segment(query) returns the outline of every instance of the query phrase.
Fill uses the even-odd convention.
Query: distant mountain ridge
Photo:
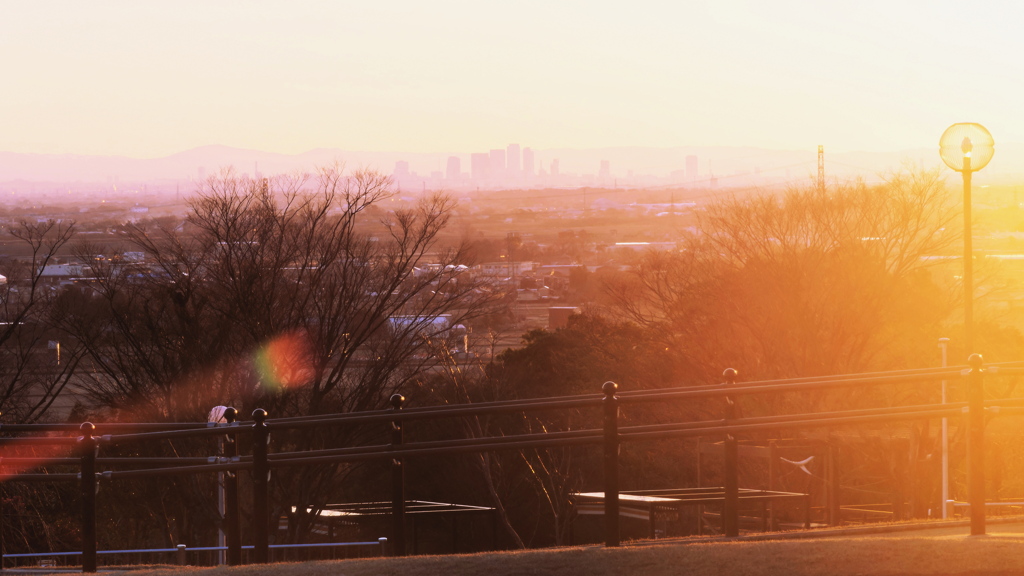
[[[195,148],[159,158],[141,159],[118,156],[94,156],[67,154],[33,154],[0,151],[0,181],[90,182],[175,180],[186,181],[214,174],[230,166],[239,174],[275,174],[313,171],[316,167],[340,162],[351,168],[372,168],[390,174],[399,160],[408,162],[411,170],[425,176],[433,172],[445,172],[448,156],[460,157],[462,173],[470,170],[469,153],[417,153],[349,151],[321,148],[294,155],[212,145]],[[623,177],[629,172],[664,176],[685,166],[686,155],[697,155],[701,175],[725,176],[739,172],[774,173],[797,177],[816,175],[816,146],[805,150],[775,150],[752,147],[681,147],[677,148],[615,147],[611,148],[534,150],[539,168],[549,169],[551,160],[558,159],[562,173],[597,173],[601,160],[610,160],[612,175]],[[925,148],[892,152],[830,152],[826,146],[826,172],[831,177],[862,177],[875,180],[878,175],[897,170],[906,163],[929,167],[939,165],[937,149]],[[1016,178],[1024,173],[1024,144],[997,144],[997,154],[984,174],[990,179]]]

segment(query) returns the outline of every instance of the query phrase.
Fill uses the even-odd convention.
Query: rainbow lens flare
[[[282,334],[272,339],[255,353],[254,360],[254,365],[261,384],[265,389],[279,391],[298,386],[308,381],[312,377],[311,361],[311,348],[308,338],[303,332],[295,331]]]

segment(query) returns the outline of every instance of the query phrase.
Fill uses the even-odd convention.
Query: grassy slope
[[[1024,535],[995,535],[976,538],[959,536],[929,537],[908,536],[779,541],[710,543],[679,545],[632,546],[612,550],[597,547],[540,550],[455,556],[437,556],[394,559],[389,558],[271,565],[259,567],[166,570],[133,572],[133,576],[306,576],[399,576],[483,575],[490,576],[550,575],[569,576],[637,575],[652,576],[683,574],[692,575],[817,575],[821,574],[852,575],[941,574],[945,575],[1024,574]]]

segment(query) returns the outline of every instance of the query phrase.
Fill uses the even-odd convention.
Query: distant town
[[[468,165],[464,165],[461,156],[451,156],[447,158],[445,170],[421,174],[411,170],[408,161],[400,160],[395,163],[393,174],[396,184],[404,188],[414,188],[418,185],[428,189],[503,189],[525,187],[569,187],[592,186],[607,188],[619,187],[620,178],[623,186],[666,185],[696,185],[700,177],[698,155],[685,155],[685,168],[674,170],[665,177],[635,174],[633,170],[617,175],[613,173],[610,160],[600,160],[595,171],[588,173],[563,172],[558,158],[552,159],[545,165],[538,161],[534,150],[529,147],[522,148],[519,144],[509,144],[506,148],[471,154]],[[718,178],[706,173],[707,181],[701,183],[713,188],[718,186]],[[754,175],[760,175],[759,169]]]

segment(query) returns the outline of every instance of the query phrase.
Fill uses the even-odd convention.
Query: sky
[[[985,123],[998,142],[1024,142],[1024,102],[1020,97],[1024,35],[1019,33],[1020,8],[1008,2],[721,0],[695,2],[601,1],[245,1],[6,1],[0,24],[0,151],[116,155],[148,159],[210,144],[293,154],[315,149],[465,153],[518,142],[536,149],[626,146],[747,146],[803,150],[823,144],[836,151],[887,151],[934,146],[948,124],[966,121]]]

